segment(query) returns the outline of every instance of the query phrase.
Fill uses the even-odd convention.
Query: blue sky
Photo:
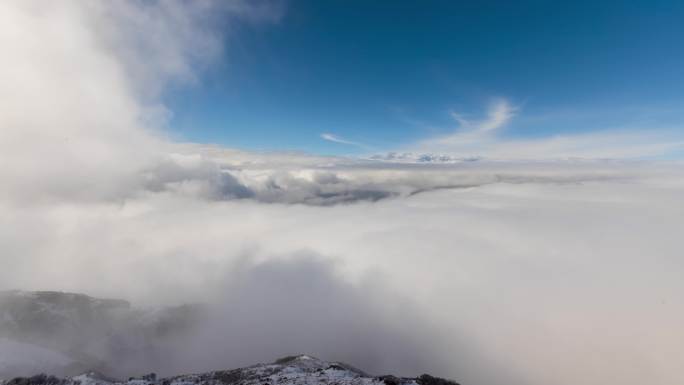
[[[405,148],[429,138],[444,136],[463,129],[454,115],[473,121],[487,120],[488,109],[503,99],[514,112],[496,134],[503,139],[518,140],[616,130],[681,132],[684,108],[684,3],[665,1],[570,2],[454,1],[291,1],[282,4],[283,15],[274,25],[230,24],[222,57],[200,73],[197,84],[173,88],[165,97],[166,106],[174,112],[170,124],[172,134],[184,140],[257,150],[295,150],[331,154],[354,154]],[[320,135],[326,133],[361,146],[324,140]]]

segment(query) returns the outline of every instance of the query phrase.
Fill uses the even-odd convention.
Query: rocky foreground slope
[[[259,364],[249,367],[230,370],[223,370],[197,374],[188,374],[158,379],[154,373],[126,380],[117,380],[108,378],[95,372],[90,372],[76,376],[63,378],[42,374],[29,377],[20,377],[9,380],[0,381],[0,385],[459,385],[452,381],[424,374],[416,378],[395,377],[390,375],[380,376],[371,376],[358,369],[342,363],[325,361],[304,355],[283,358],[269,364]]]

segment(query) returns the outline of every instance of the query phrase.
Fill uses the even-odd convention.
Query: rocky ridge
[[[29,377],[18,377],[10,380],[0,381],[0,385],[459,385],[455,382],[425,374],[415,378],[397,377],[391,375],[373,376],[346,364],[337,362],[329,362],[305,355],[296,355],[282,358],[272,363],[266,364],[259,364],[248,367],[230,370],[222,370],[196,374],[187,374],[158,379],[154,372],[137,378],[122,380],[112,379],[96,372],[88,372],[77,376],[61,378],[42,374]]]

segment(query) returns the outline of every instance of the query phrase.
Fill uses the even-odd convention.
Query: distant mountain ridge
[[[460,385],[453,381],[424,374],[416,378],[396,377],[391,375],[371,376],[362,371],[344,363],[324,361],[307,355],[298,355],[281,358],[270,364],[260,364],[238,369],[213,371],[204,373],[180,375],[158,379],[154,373],[126,380],[119,380],[111,379],[96,372],[88,372],[77,376],[60,378],[43,374],[0,381],[0,385]]]
[[[446,154],[423,153],[403,152],[390,152],[386,153],[372,155],[368,158],[369,160],[393,163],[427,163],[448,164],[452,164],[478,161],[482,159],[479,157],[459,157]]]
[[[185,335],[198,327],[205,314],[204,306],[196,304],[150,309],[133,308],[126,300],[94,298],[83,294],[49,291],[33,291],[0,291],[0,379],[22,375],[28,375],[43,371],[58,375],[66,376],[92,369],[116,373],[118,368],[112,368],[111,363],[153,355],[161,349],[160,343]]]

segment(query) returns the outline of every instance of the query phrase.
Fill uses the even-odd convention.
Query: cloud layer
[[[56,289],[131,299],[142,306],[207,301],[228,318],[208,341],[197,336],[203,352],[221,352],[202,362],[178,359],[177,368],[194,370],[268,360],[287,350],[306,351],[350,362],[376,372],[432,372],[470,383],[603,383],[617,378],[626,383],[647,377],[666,384],[679,376],[678,346],[682,341],[682,314],[678,224],[681,217],[681,177],[671,171],[658,176],[654,170],[653,176],[563,183],[528,180],[501,182],[465,188],[437,190],[372,202],[325,206],[261,203],[252,199],[217,200],[168,192],[127,199],[123,202],[71,203],[2,208],[4,266],[0,279],[4,288]]]

